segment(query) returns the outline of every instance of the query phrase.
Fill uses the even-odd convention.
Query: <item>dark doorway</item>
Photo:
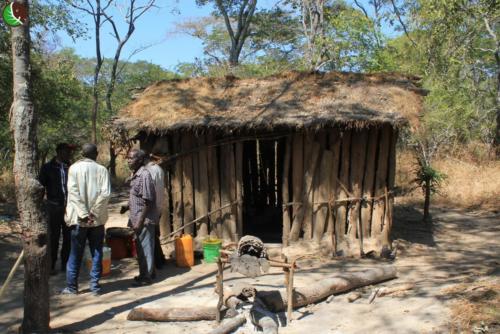
[[[268,243],[280,243],[282,239],[282,176],[284,139],[276,140],[262,140],[248,141],[244,142],[243,161],[244,202],[243,219],[243,233],[256,236]]]

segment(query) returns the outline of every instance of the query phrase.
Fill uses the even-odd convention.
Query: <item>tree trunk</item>
[[[111,177],[114,178],[116,177],[116,161],[117,155],[112,142],[110,142],[109,145],[109,159],[110,157],[109,166],[109,172]]]
[[[40,332],[46,334],[49,330],[49,286],[48,229],[42,207],[42,203],[44,191],[37,179],[37,138],[36,133],[37,123],[36,112],[33,105],[30,66],[30,43],[29,22],[21,26],[12,28],[13,88],[13,103],[11,109],[11,128],[14,137],[15,153],[13,170],[15,179],[17,206],[21,217],[24,254],[25,281],[24,288],[24,316],[20,332],[27,333]],[[16,2],[28,8],[29,4],[27,0],[20,0]]]
[[[430,182],[431,181],[427,180],[425,182],[425,192],[424,211],[424,215],[423,219],[426,223],[430,222],[429,215],[430,203],[431,191]]]
[[[497,67],[497,78],[496,101],[496,125],[495,146],[495,150],[496,158],[499,159],[500,157],[500,50],[495,51],[495,56]]]

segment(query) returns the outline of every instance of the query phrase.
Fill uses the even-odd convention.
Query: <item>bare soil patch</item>
[[[498,311],[499,261],[497,244],[500,237],[500,215],[493,213],[468,212],[438,209],[432,211],[434,221],[433,225],[422,225],[420,212],[411,206],[395,205],[394,244],[398,251],[396,260],[391,263],[368,259],[310,259],[299,262],[300,268],[296,275],[296,286],[310,284],[336,273],[371,268],[383,265],[396,265],[399,278],[377,285],[359,289],[352,293],[337,295],[317,304],[295,310],[293,314],[294,320],[288,324],[284,314],[277,314],[280,321],[280,333],[416,333],[470,332],[475,329],[494,334],[500,322]],[[132,277],[137,274],[137,266],[133,258],[113,262],[111,275],[103,279],[104,296],[94,297],[88,291],[88,274],[84,268],[80,275],[81,294],[74,297],[64,297],[56,293],[64,287],[64,275],[50,277],[51,301],[51,326],[55,333],[67,332],[72,333],[204,333],[217,326],[213,321],[160,323],[126,321],[126,316],[132,308],[143,304],[191,306],[210,305],[217,303],[213,290],[216,268],[215,264],[202,264],[198,261],[191,269],[179,268],[170,262],[151,287],[131,288]],[[21,267],[1,303],[0,332],[18,323],[22,317],[23,272]],[[4,280],[20,249],[19,236],[11,230],[15,225],[4,222],[0,224],[0,251],[2,255],[0,270],[0,281]],[[225,285],[252,283],[259,290],[283,288],[283,273],[275,269],[268,275],[252,280],[226,270]],[[411,284],[412,288],[376,298],[369,304],[374,291]],[[239,329],[237,333],[253,333],[253,326],[247,325]],[[115,213],[112,218],[115,222],[123,218]]]

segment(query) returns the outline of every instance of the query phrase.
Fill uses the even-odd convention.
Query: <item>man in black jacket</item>
[[[51,160],[43,165],[40,172],[39,179],[41,183],[45,188],[47,208],[49,219],[49,228],[51,263],[51,276],[57,273],[55,266],[57,260],[60,236],[62,230],[63,239],[61,251],[61,271],[65,272],[70,250],[70,230],[64,220],[65,209],[67,201],[67,178],[71,155],[76,146],[64,143],[59,143],[56,148],[56,156]]]

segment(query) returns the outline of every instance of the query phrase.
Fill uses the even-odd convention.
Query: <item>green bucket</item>
[[[220,255],[220,249],[222,244],[222,240],[218,239],[207,239],[202,242],[203,249],[204,259],[206,263],[215,263],[219,257]]]

